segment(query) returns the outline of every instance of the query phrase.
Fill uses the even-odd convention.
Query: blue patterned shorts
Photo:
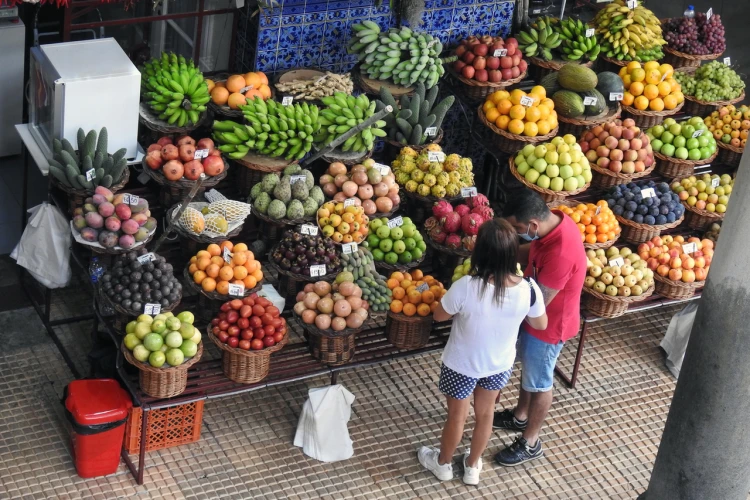
[[[464,399],[472,394],[476,386],[490,391],[502,389],[506,385],[510,378],[512,372],[512,368],[504,372],[479,379],[466,376],[455,371],[442,364],[439,382],[439,389],[442,393],[455,399]]]

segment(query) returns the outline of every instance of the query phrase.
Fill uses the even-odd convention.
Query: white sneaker
[[[475,467],[471,467],[467,465],[467,460],[470,455],[470,449],[467,449],[464,455],[463,459],[464,473],[463,480],[464,484],[471,485],[479,485],[479,475],[483,465],[482,458],[480,457]]]
[[[439,458],[439,450],[432,447],[422,446],[418,451],[417,455],[420,464],[435,475],[439,480],[444,481],[453,480],[453,471],[451,463],[440,465],[438,460]]]

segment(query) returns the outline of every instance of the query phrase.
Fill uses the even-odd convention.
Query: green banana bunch
[[[557,26],[558,31],[562,39],[562,43],[559,49],[562,59],[568,61],[589,59],[591,61],[595,61],[601,51],[601,47],[598,42],[596,35],[587,37],[586,32],[590,28],[579,19],[569,18],[561,21]]]
[[[428,89],[434,86],[444,73],[443,61],[440,57],[443,47],[441,42],[429,34],[417,33],[406,27],[392,28],[385,32],[381,32],[377,24],[366,19],[362,23],[351,26],[356,35],[351,40],[347,49],[349,53],[357,55],[361,64],[360,70],[369,77],[378,80],[390,80],[399,85],[411,86],[418,82],[423,82]]]
[[[207,85],[200,70],[196,66],[192,60],[187,60],[182,56],[178,56],[173,53],[162,53],[161,57],[152,59],[146,63],[141,70],[142,79],[141,84],[143,94],[149,107],[163,120],[169,124],[181,127],[192,124],[197,124],[201,118],[201,114],[206,112],[206,105],[210,99]]]
[[[358,127],[376,112],[376,102],[368,99],[366,95],[362,94],[356,97],[341,92],[337,92],[332,96],[325,97],[320,100],[327,106],[320,113],[320,130],[315,136],[315,142],[325,146],[341,135],[353,128]],[[376,137],[386,137],[387,133],[383,129],[386,125],[385,121],[379,120],[350,137],[340,147],[342,151],[363,152],[372,150]]]
[[[553,50],[558,48],[562,42],[561,37],[557,29],[560,23],[560,19],[545,16],[537,19],[527,30],[519,32],[517,39],[519,43],[519,48],[526,57],[538,57],[548,61],[554,58]]]
[[[273,100],[264,101],[257,97],[243,105],[239,106],[249,125],[245,125],[230,121],[213,121],[213,137],[220,145],[218,149],[232,159],[241,159],[251,150],[273,157],[283,157],[288,160],[299,160],[310,151],[314,137],[320,128],[319,112],[317,107],[306,102],[285,106]]]
[[[593,21],[603,51],[606,57],[624,61],[635,60],[641,62],[661,59],[663,55],[662,46],[668,43],[663,39],[660,20],[649,10],[639,4],[633,10],[628,7],[625,0],[615,0],[597,14]]]

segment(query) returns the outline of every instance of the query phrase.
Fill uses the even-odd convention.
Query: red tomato
[[[249,322],[248,318],[244,317],[240,317],[237,322],[237,324],[241,329],[245,329],[249,327]]]
[[[262,316],[265,312],[265,308],[262,306],[256,303],[257,304],[252,307],[252,312],[254,316]]]
[[[263,328],[262,327],[258,327],[253,330],[255,340],[256,339],[261,339],[265,336],[265,332]]]
[[[267,325],[263,327],[266,336],[272,336],[275,332],[275,328],[272,326],[274,325]]]
[[[259,297],[258,296],[257,292],[254,292],[248,297],[254,300],[255,300]]]
[[[280,317],[283,326],[286,326],[287,323],[286,318],[282,317]]]
[[[238,344],[238,347],[241,349],[246,350],[250,350],[251,344],[249,340],[240,340]]]
[[[252,314],[252,306],[248,305],[243,305],[240,310],[240,316],[243,318],[249,318]]]
[[[260,317],[258,316],[253,316],[249,318],[250,326],[252,328],[256,328],[262,326],[262,322]]]
[[[225,332],[220,332],[215,336],[223,343],[227,343],[227,341],[229,337],[227,333]]]
[[[283,333],[279,332],[278,332],[273,335],[273,337],[275,342],[278,343],[283,339],[284,335]]]
[[[227,332],[230,336],[234,337],[238,337],[240,333],[240,328],[236,325],[232,325],[228,328]]]
[[[246,305],[253,306],[255,303],[254,299],[249,296],[242,299],[244,305]]]
[[[259,350],[263,349],[264,345],[262,340],[258,339],[254,339],[251,343],[251,348],[254,350]]]
[[[217,326],[220,320],[217,316],[216,318],[212,319],[211,324],[213,326]]]
[[[261,316],[261,320],[263,325],[271,325],[274,319],[272,315],[268,313],[266,313]]]
[[[254,335],[252,330],[248,329],[243,329],[240,333],[240,335],[241,339],[246,340],[252,340]]]
[[[267,336],[263,338],[263,343],[265,347],[270,347],[274,345],[276,343],[273,336]]]
[[[214,326],[211,331],[214,335],[218,335],[218,334],[221,330],[218,326]]]
[[[220,306],[220,310],[223,312],[226,312],[230,310],[231,308],[230,302],[226,302]]]
[[[225,320],[221,320],[223,321],[220,321],[219,325],[218,325],[220,329],[224,331],[228,330],[229,326],[229,323]]]
[[[239,342],[239,338],[237,337],[230,337],[226,340],[228,341],[225,343],[231,347],[238,347]]]
[[[256,304],[258,304],[265,308],[266,307],[270,306],[272,304],[269,300],[264,297],[260,297],[256,300]]]
[[[279,309],[276,307],[272,305],[271,305],[266,308],[266,312],[270,314],[274,317],[278,317],[280,313]]]
[[[276,328],[276,332],[282,333],[283,334],[287,333],[285,332],[287,331],[286,326],[282,326],[278,328]]]
[[[235,324],[239,318],[239,314],[235,311],[231,311],[227,313],[227,321],[231,324]]]
[[[221,320],[226,320],[227,316],[227,313],[225,312],[221,312],[218,314],[218,318],[221,322]]]
[[[281,318],[275,316],[271,324],[276,328],[281,328],[283,325],[281,321]]]
[[[241,299],[235,299],[231,301],[230,300],[230,305],[233,310],[240,310],[243,305],[243,303]]]

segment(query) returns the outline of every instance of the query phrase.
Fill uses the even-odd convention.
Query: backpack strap
[[[530,307],[534,306],[534,305],[536,301],[536,294],[535,289],[532,285],[532,279],[529,277],[524,277],[524,280],[529,284],[530,290]]]

